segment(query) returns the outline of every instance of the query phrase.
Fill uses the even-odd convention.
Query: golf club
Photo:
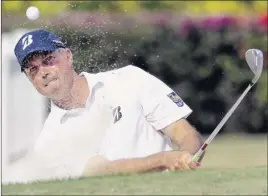
[[[243,99],[252,87],[258,80],[262,72],[263,66],[263,52],[257,49],[250,49],[246,51],[245,55],[246,61],[254,75],[254,77],[248,86],[242,94],[231,108],[217,126],[214,130],[201,147],[198,152],[194,155],[192,159],[194,162],[198,162],[203,153],[206,148],[212,141],[218,133],[222,127],[233,113]]]

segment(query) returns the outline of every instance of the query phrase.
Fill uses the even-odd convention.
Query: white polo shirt
[[[39,177],[43,175],[43,179],[52,177],[81,176],[84,169],[91,157],[95,155],[102,155],[111,160],[126,158],[142,157],[163,151],[172,150],[171,141],[160,131],[165,127],[182,118],[186,118],[192,111],[169,87],[155,77],[151,75],[139,68],[130,65],[113,71],[104,72],[96,74],[80,73],[86,77],[90,90],[90,94],[87,100],[86,107],[77,109],[68,110],[64,110],[52,104],[50,113],[46,121],[43,129],[38,139],[34,150],[44,161],[41,167],[45,167]]]

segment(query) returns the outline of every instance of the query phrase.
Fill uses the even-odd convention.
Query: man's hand
[[[177,170],[192,170],[196,169],[199,165],[198,163],[192,162],[192,156],[189,152],[185,151],[170,151],[168,152],[162,152],[164,153],[158,155],[162,156],[162,159],[164,168],[165,168],[172,171]]]

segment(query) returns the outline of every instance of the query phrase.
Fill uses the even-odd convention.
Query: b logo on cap
[[[28,35],[22,39],[23,50],[27,47],[32,44],[33,40],[32,39],[32,35]]]

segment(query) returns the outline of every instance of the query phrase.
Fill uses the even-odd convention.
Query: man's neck
[[[61,108],[68,110],[76,108],[81,108],[85,107],[87,99],[89,95],[89,89],[87,81],[85,77],[83,76],[76,75],[74,78],[74,81],[73,86],[70,92],[71,93],[66,94],[65,97],[59,100],[53,100],[54,103]]]

